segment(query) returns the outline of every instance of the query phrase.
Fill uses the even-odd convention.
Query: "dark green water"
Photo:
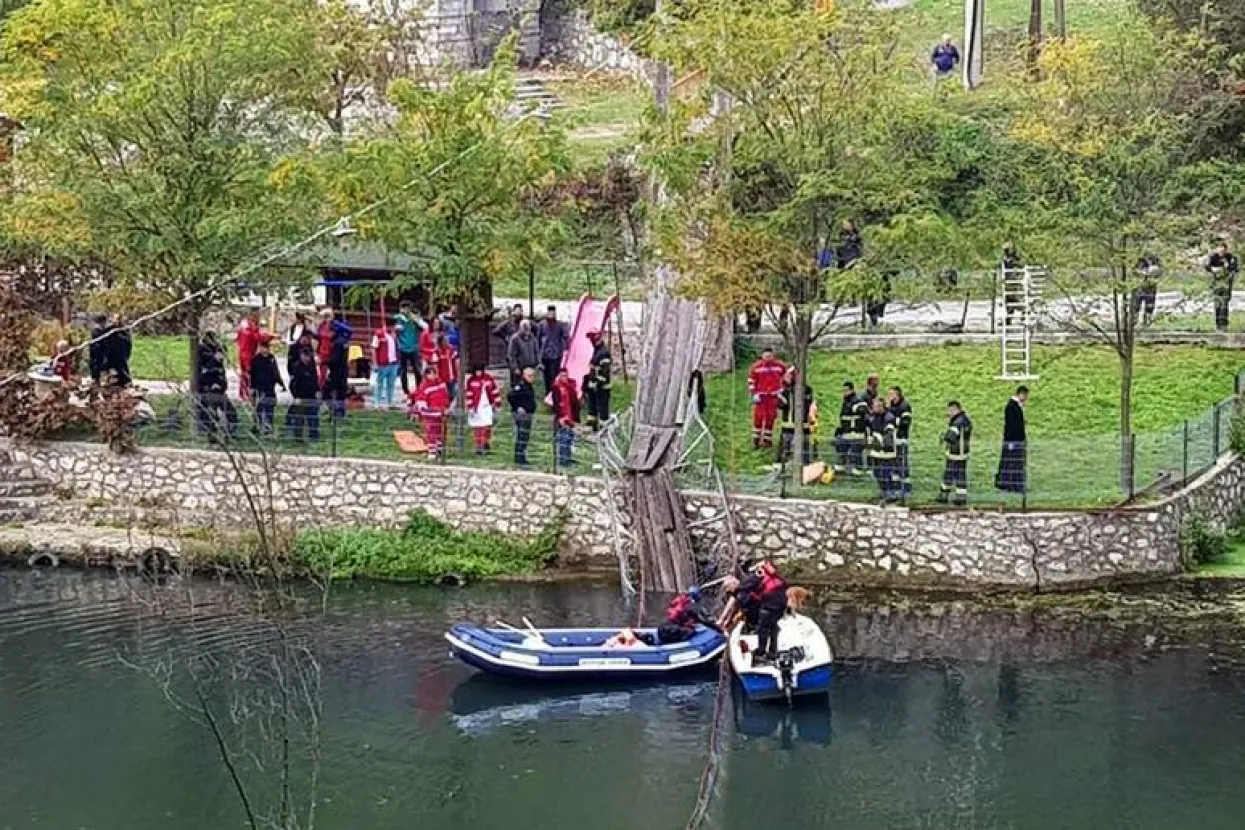
[[[854,601],[829,606],[826,625],[843,659],[829,708],[737,709],[730,718],[709,827],[757,830],[776,828],[1240,828],[1245,824],[1245,668],[1238,668],[1234,625],[1213,620],[1192,626],[1144,608],[1112,621],[1077,613],[984,611],[957,603],[910,606]],[[707,753],[714,698],[713,678],[665,688],[551,691],[494,684],[449,660],[440,635],[449,622],[465,618],[612,623],[626,613],[613,590],[568,586],[494,586],[455,591],[354,586],[337,590],[312,636],[323,667],[323,774],[317,828],[677,830],[686,824]],[[266,637],[229,602],[230,589],[202,585],[195,614],[160,618],[110,576],[0,572],[0,829],[213,830],[246,826],[208,730],[168,704],[151,670],[197,648],[244,655]],[[242,776],[259,793],[277,779],[242,762]],[[229,679],[213,678],[221,695]]]

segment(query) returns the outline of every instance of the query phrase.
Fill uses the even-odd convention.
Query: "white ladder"
[[[999,280],[1003,294],[1003,313],[1000,331],[1001,359],[1001,373],[997,378],[1005,380],[1032,380],[1038,378],[1031,371],[1032,339],[1036,321],[1035,304],[1047,276],[1046,268],[1028,266],[1014,269],[1001,267]]]

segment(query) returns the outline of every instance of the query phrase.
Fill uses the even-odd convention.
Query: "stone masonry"
[[[12,448],[13,461],[36,472],[57,496],[41,499],[39,521],[79,524],[100,523],[180,527],[205,525],[244,530],[251,522],[247,497],[288,525],[303,527],[348,524],[398,525],[417,507],[458,527],[529,535],[538,533],[556,510],[565,510],[568,522],[562,548],[562,563],[612,569],[616,564],[610,511],[600,479],[363,460],[282,458],[269,478],[255,456],[237,456],[242,478],[224,453],[158,449],[120,457],[95,444],[50,443]],[[1030,589],[1054,589],[1164,576],[1180,571],[1179,533],[1186,516],[1196,509],[1222,528],[1235,520],[1245,505],[1245,462],[1229,455],[1183,491],[1155,504],[1101,511],[1030,513],[913,510],[834,502],[738,497],[731,499],[740,548],[750,556],[773,555],[797,578],[844,584]],[[687,512],[692,518],[712,518],[717,507],[714,495],[691,492],[684,495]],[[698,548],[708,552],[718,523],[708,523],[696,530]]]

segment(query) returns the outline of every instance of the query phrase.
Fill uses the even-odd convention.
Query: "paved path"
[[[959,324],[964,313],[964,300],[946,300],[911,306],[895,303],[889,306],[883,321],[885,325],[901,330],[928,331],[938,325]],[[1188,301],[1180,291],[1158,293],[1156,307],[1160,316],[1208,314],[1213,310],[1209,297]],[[989,332],[992,304],[997,318],[1002,318],[1002,301],[993,304],[988,300],[974,300],[969,302],[965,323],[965,331]],[[1068,318],[1077,308],[1065,300],[1055,300],[1045,304],[1040,320],[1048,321],[1044,327],[1053,329],[1055,321]],[[642,328],[645,302],[625,299],[621,304],[624,326],[628,330]],[[572,321],[578,300],[553,301],[536,299],[534,305],[537,316],[541,318],[549,305],[556,306],[560,320]],[[859,306],[840,310],[831,327],[838,330],[858,329],[861,316]],[[520,304],[526,312],[529,304],[526,298],[496,298],[495,303],[500,309]],[[1096,315],[1105,320],[1111,318],[1109,301],[1097,302]],[[1245,292],[1234,295],[1232,306],[1233,312],[1245,312]],[[762,324],[762,331],[774,331],[774,325],[766,318]],[[818,317],[823,321],[831,309],[823,306],[824,310]]]

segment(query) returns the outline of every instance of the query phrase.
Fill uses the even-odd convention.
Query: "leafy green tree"
[[[1031,257],[1052,266],[1058,296],[1052,315],[1067,328],[1096,337],[1113,348],[1119,358],[1119,431],[1124,442],[1132,433],[1133,366],[1138,333],[1151,323],[1135,301],[1149,278],[1138,265],[1144,256],[1174,262],[1196,247],[1214,207],[1182,187],[1198,171],[1184,166],[1182,123],[1173,105],[1180,88],[1177,57],[1144,19],[1125,16],[1093,37],[1079,36],[1047,45],[1040,59],[1041,81],[1025,85],[1010,133],[1030,162],[1026,188],[1032,200],[1028,241]],[[1132,471],[1125,465],[1124,481],[1131,481]]]
[[[651,49],[672,63],[680,73],[701,72],[707,92],[700,101],[673,107],[669,120],[650,131],[647,157],[668,184],[671,200],[659,220],[661,249],[681,274],[683,292],[707,301],[715,312],[770,307],[797,369],[797,389],[806,375],[809,348],[843,305],[882,298],[900,268],[927,268],[948,255],[930,258],[932,227],[943,240],[954,238],[953,226],[973,208],[964,204],[980,185],[961,181],[972,164],[957,148],[970,138],[951,109],[937,106],[919,72],[901,55],[895,17],[862,2],[820,12],[778,0],[742,5],[725,0],[712,0],[681,8],[681,18],[659,28]],[[848,269],[826,267],[818,253],[839,246],[842,224],[854,221],[865,236],[863,256]],[[795,421],[804,418],[802,395],[795,395]],[[803,437],[796,431],[796,458]]]
[[[430,282],[437,296],[472,302],[480,284],[508,271],[524,272],[558,242],[559,199],[547,199],[569,164],[562,128],[521,110],[515,95],[516,55],[513,38],[501,47],[489,69],[476,73],[457,73],[429,85],[400,80],[390,86],[390,99],[398,114],[391,129],[347,142],[342,154],[317,160],[301,176],[303,182],[327,192],[337,211],[350,212],[378,201],[384,202],[357,220],[361,236],[423,260],[423,273],[399,278],[392,287],[397,292],[410,279]]]
[[[291,234],[292,205],[278,205],[269,177],[277,161],[300,146],[308,96],[299,83],[302,65],[315,53],[316,4],[309,0],[42,0],[11,15],[0,38],[0,106],[24,124],[23,140],[13,158],[13,192],[4,214],[8,229],[19,240],[57,255],[94,258],[147,290],[181,297],[204,288],[252,259],[258,249]],[[194,321],[212,298],[204,297],[189,305]]]

